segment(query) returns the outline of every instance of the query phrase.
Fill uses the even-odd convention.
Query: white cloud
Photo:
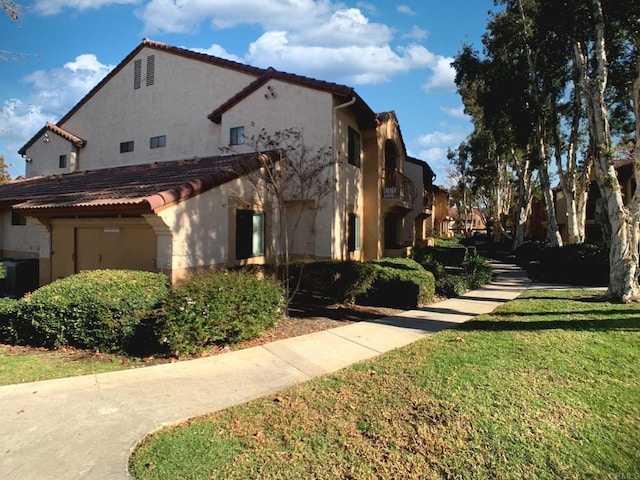
[[[406,32],[401,36],[404,38],[420,41],[426,39],[428,36],[428,32],[421,28],[415,25],[407,32]]]
[[[37,0],[30,11],[34,11],[38,14],[45,16],[54,15],[59,13],[65,9],[68,9],[81,11],[93,9],[97,9],[114,4],[135,4],[139,3],[139,0]]]
[[[409,6],[405,5],[400,5],[397,7],[397,11],[400,13],[408,15],[416,15],[416,14]]]
[[[66,63],[62,68],[56,68],[50,71],[38,70],[28,75],[22,80],[31,85],[31,104],[46,106],[47,112],[53,117],[60,117],[76,104],[86,93],[111,71],[113,65],[105,65],[99,62],[94,54],[84,54],[76,57],[74,61]]]
[[[466,138],[468,132],[463,132],[461,129],[447,132],[437,131],[423,135],[418,138],[418,144],[423,147],[431,148],[438,147],[449,147],[454,148]]]
[[[455,69],[450,65],[454,58],[439,56],[429,67],[432,71],[432,74],[421,87],[428,93],[435,92],[455,92]]]
[[[246,60],[252,64],[265,67],[272,66],[281,70],[325,78],[329,77],[335,80],[354,84],[379,83],[388,81],[392,75],[404,73],[417,68],[427,68],[435,56],[423,47],[416,45],[394,52],[389,45],[352,46],[334,47],[296,45],[290,42],[287,32],[267,32],[250,45]]]
[[[301,30],[297,28],[291,39],[298,44],[322,46],[339,46],[344,45],[357,46],[384,45],[392,39],[392,32],[387,26],[377,23],[370,23],[366,17],[357,9],[336,10],[327,21],[313,28]]]
[[[186,2],[176,2],[172,0],[150,0],[137,10],[136,14],[145,23],[145,32],[149,33],[162,32],[186,33],[194,30],[205,20],[209,20],[215,28],[227,28],[240,24],[260,25],[267,30],[289,28],[295,25],[296,29],[303,30],[311,28],[321,22],[335,9],[328,0],[272,0],[268,1],[260,0],[218,0],[214,2],[210,0],[193,0]]]

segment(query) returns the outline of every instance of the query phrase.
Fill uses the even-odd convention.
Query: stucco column
[[[170,227],[159,217],[155,215],[143,215],[148,224],[152,227],[156,236],[157,248],[156,269],[158,272],[167,273],[173,283],[173,236]]]

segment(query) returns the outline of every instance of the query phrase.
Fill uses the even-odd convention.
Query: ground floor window
[[[265,230],[264,211],[244,210],[236,210],[236,259],[245,259],[264,255],[265,243]]]

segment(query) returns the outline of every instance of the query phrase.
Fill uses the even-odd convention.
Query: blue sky
[[[470,120],[463,115],[461,101],[455,90],[451,60],[465,41],[479,48],[493,0],[402,0],[396,1],[265,0],[17,0],[23,7],[17,22],[3,15],[0,20],[0,155],[4,155],[13,177],[24,174],[24,161],[16,152],[48,121],[55,122],[71,109],[82,97],[145,38],[208,53],[264,68],[271,66],[279,70],[352,86],[375,112],[394,110],[398,117],[408,153],[429,163],[437,174],[436,183],[444,185],[447,147],[455,148],[471,131]]]

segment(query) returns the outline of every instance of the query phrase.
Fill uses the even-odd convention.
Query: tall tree
[[[604,2],[600,0],[585,0],[583,9],[575,11],[576,16],[585,15],[591,25],[591,30],[585,38],[576,31],[573,41],[575,62],[580,73],[580,83],[585,100],[596,178],[604,204],[611,231],[609,259],[610,263],[610,277],[607,296],[626,302],[639,299],[640,293],[638,279],[640,211],[640,189],[636,189],[631,199],[625,204],[614,163],[608,98],[620,97],[620,93],[626,91],[633,100],[633,114],[635,118],[635,145],[633,167],[636,185],[640,185],[640,152],[637,145],[640,134],[640,8],[637,2],[629,2],[625,0]],[[628,69],[636,73],[631,88],[618,86],[617,92],[608,91],[609,64],[621,66],[626,64]],[[617,57],[608,56],[608,48],[610,53],[616,53]],[[607,26],[612,33],[606,35]]]

